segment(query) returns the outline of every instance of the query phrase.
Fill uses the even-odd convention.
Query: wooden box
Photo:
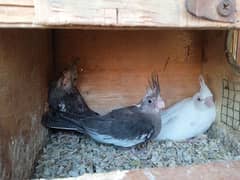
[[[224,135],[226,146],[234,148],[240,148],[239,144],[240,130],[223,122],[221,114],[224,97],[224,82],[233,83],[240,81],[238,72],[228,63],[225,50],[227,29],[231,27],[239,27],[239,12],[240,2],[236,0],[236,21],[232,23],[210,21],[193,16],[186,11],[184,1],[163,0],[155,1],[108,1],[104,0],[88,1],[35,1],[29,0],[13,1],[0,0],[0,111],[0,179],[26,179],[30,177],[33,163],[47,138],[47,131],[41,124],[41,116],[46,106],[48,85],[55,75],[71,63],[72,57],[79,57],[80,61],[78,65],[79,72],[78,88],[91,108],[103,114],[113,109],[136,103],[145,94],[147,79],[152,71],[157,71],[159,75],[162,95],[168,106],[186,97],[192,96],[199,89],[198,76],[202,74],[213,93],[217,107],[217,120],[213,127],[215,136]],[[195,166],[166,169],[158,168],[150,170],[141,170],[122,172],[125,179],[147,179],[150,177],[170,179],[184,177],[189,180],[198,177],[218,179],[223,178],[239,179],[240,160],[231,162],[213,163]],[[109,174],[97,175],[88,175],[81,177],[85,179],[100,178],[111,179],[119,173],[113,172]],[[231,138],[234,143],[229,144]]]

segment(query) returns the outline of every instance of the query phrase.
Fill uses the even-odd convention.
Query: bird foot
[[[146,149],[147,151],[148,143],[149,142],[145,142],[140,144],[139,144],[131,148],[131,152],[135,155],[138,156],[142,154]]]
[[[143,142],[143,143],[136,145],[135,148],[136,150],[140,151],[147,148],[148,144],[148,142]]]
[[[118,150],[125,151],[131,151],[132,153],[137,155],[142,153],[143,151],[147,149],[148,143],[149,142],[143,142],[145,143],[138,144],[132,147],[122,147],[116,146],[114,147]]]

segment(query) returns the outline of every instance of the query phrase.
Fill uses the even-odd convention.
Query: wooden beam
[[[88,180],[107,179],[118,180],[116,179],[129,180],[144,180],[153,179],[176,180],[183,179],[187,180],[198,179],[240,179],[239,167],[240,168],[240,161],[232,161],[226,162],[221,162],[204,164],[198,165],[178,167],[166,168],[161,168],[145,169],[125,171],[116,171],[108,173],[85,174],[82,176],[76,178],[79,180]]]
[[[33,0],[0,0],[0,5],[3,6],[1,5],[10,6],[29,6],[34,7],[34,5]]]
[[[130,29],[134,28],[138,29],[155,28],[185,28],[208,29],[226,29],[232,27],[240,28],[240,1],[236,1],[236,23],[228,23],[216,22],[196,17],[187,12],[185,5],[185,0],[151,0],[147,1],[143,0],[134,0],[130,1],[126,0],[119,1],[99,0],[90,1],[82,0],[63,0],[59,1],[39,0],[0,0],[0,27],[17,27],[56,28],[101,28]]]
[[[5,5],[7,6],[0,5],[0,25],[3,24],[32,24],[34,15],[34,9],[33,7],[19,6],[11,6]],[[7,28],[7,25],[6,26]]]
[[[185,0],[151,0],[147,1],[143,0],[135,0],[131,1],[125,0],[120,1],[98,0],[93,1],[77,0],[79,1],[71,0],[54,1],[43,0],[35,2],[36,23],[42,25],[52,25],[56,26],[71,25],[77,26],[86,25],[114,26],[121,27],[151,27],[160,28],[164,27],[187,28],[219,28],[240,27],[240,23],[238,22],[240,19],[240,1],[236,2],[237,10],[236,17],[237,15],[236,23],[226,23],[210,21],[196,17],[187,12],[185,5]]]

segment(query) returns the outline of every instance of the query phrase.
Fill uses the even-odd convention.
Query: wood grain
[[[21,24],[27,24],[29,25],[26,25],[30,27],[32,23],[34,14],[34,9],[33,7],[21,6],[14,6],[4,5],[0,5],[0,25],[2,24],[19,24],[19,27],[21,27]],[[7,28],[8,25],[6,25]]]
[[[48,31],[34,30],[8,30],[0,30],[0,37],[1,41],[0,46],[0,109],[0,173],[0,179],[29,179],[34,160],[40,149],[46,134],[46,132],[40,122],[47,98],[47,91],[51,65],[51,51],[50,34]]]
[[[33,0],[0,0],[0,6],[4,6],[2,5],[9,6],[20,6],[18,7],[22,6],[25,6],[34,7],[34,5]]]
[[[87,25],[111,26],[124,27],[167,27],[190,28],[213,28],[240,27],[240,16],[239,12],[240,8],[240,2],[238,1],[236,5],[237,12],[236,13],[236,24],[215,22],[195,17],[188,13],[185,7],[185,0],[151,0],[147,1],[143,0],[135,0],[131,1],[125,0],[120,1],[98,0],[92,1],[78,0],[80,1],[71,0],[53,1],[43,0],[41,1],[35,1],[35,22],[40,25],[57,26],[72,25],[76,26]]]
[[[202,70],[201,57],[201,31],[90,31],[68,30],[57,30],[55,33],[55,40],[57,69],[60,71],[68,64],[72,56],[77,56],[80,58],[79,69],[79,81],[78,86],[90,106],[99,112],[104,113],[114,108],[138,103],[145,93],[147,85],[147,80],[153,71],[158,71],[160,79],[162,95],[169,105],[185,97],[193,95],[199,87],[198,81],[198,77]]]
[[[149,28],[153,29],[160,28],[186,28],[209,29],[226,29],[232,27],[240,28],[240,2],[237,0],[236,7],[236,23],[227,23],[215,22],[208,20],[195,17],[188,13],[185,7],[185,0],[152,0],[148,1],[138,0],[134,0],[130,1],[126,0],[119,1],[111,0],[97,0],[93,1],[77,0],[79,1],[71,0],[63,0],[59,1],[55,0],[51,1],[47,0],[13,0],[15,1],[0,0],[0,27],[18,27],[53,28],[57,27],[66,28],[71,28],[90,29],[95,28],[129,29],[133,28],[138,29]]]
[[[198,165],[177,167],[165,168],[155,168],[135,170],[126,171],[116,171],[107,173],[89,174],[85,174],[77,178],[80,180],[90,180],[107,179],[116,180],[120,178],[123,180],[145,180],[154,179],[173,180],[186,179],[184,180],[201,179],[210,179],[214,180],[225,179],[238,180],[240,177],[239,171],[240,165],[240,161],[231,161],[227,162],[219,162],[203,164]]]

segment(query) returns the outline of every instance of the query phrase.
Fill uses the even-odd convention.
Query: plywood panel
[[[0,179],[28,179],[30,174],[33,162],[40,148],[46,133],[40,123],[41,118],[47,98],[47,91],[51,65],[51,51],[50,34],[48,31],[34,30],[0,30],[0,87],[0,141]]]
[[[78,86],[84,96],[91,107],[99,112],[103,113],[115,108],[132,104],[138,102],[145,92],[147,84],[147,79],[152,71],[158,71],[160,79],[162,94],[168,105],[169,105],[185,97],[190,96],[199,89],[198,77],[201,72],[202,68],[201,60],[202,56],[202,39],[202,31],[90,31],[68,30],[57,30],[55,33],[56,59],[59,71],[67,65],[72,56],[76,56],[80,58],[79,69],[80,72]]]

